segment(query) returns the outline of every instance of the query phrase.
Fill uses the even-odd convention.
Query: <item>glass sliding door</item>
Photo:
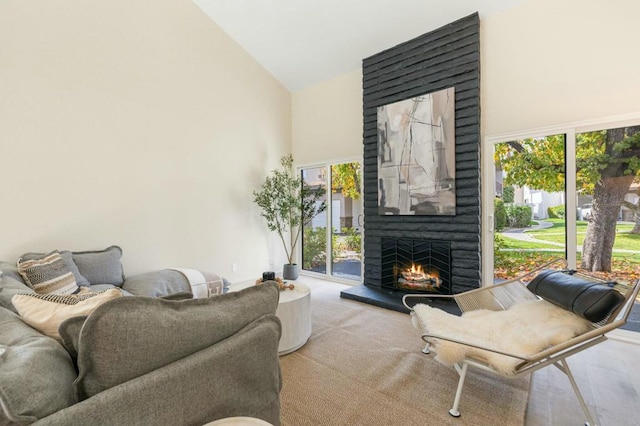
[[[353,280],[360,280],[362,275],[362,253],[361,243],[362,228],[361,224],[362,216],[360,176],[360,163],[356,162],[336,164],[331,166],[331,215],[331,254],[332,264],[331,272],[333,276]]]
[[[331,188],[326,193],[327,210],[314,218],[312,222],[303,229],[302,250],[302,270],[330,276],[340,280],[361,281],[362,273],[362,245],[363,221],[361,191],[361,166],[359,162],[343,162],[301,169],[301,175],[305,182],[313,187]]]
[[[496,144],[494,158],[495,165],[494,206],[494,276],[499,279],[513,278],[534,267],[556,258],[564,258],[566,251],[566,228],[565,134],[559,134],[538,138],[528,138]]]
[[[640,277],[640,116],[617,121],[580,123],[564,128],[558,127],[554,133],[540,131],[539,136],[530,137],[534,132],[487,138],[488,143],[483,162],[483,193],[491,195],[483,198],[483,285],[489,285],[497,280],[518,276],[554,258],[565,258],[569,268],[592,274],[611,281],[631,282]],[[526,218],[530,213],[530,223],[526,225]]]
[[[303,227],[302,238],[302,270],[325,273],[327,268],[327,225],[328,209],[313,218],[312,221]],[[317,202],[327,201],[327,194],[326,190],[327,182],[327,167],[315,167],[301,170],[301,176],[304,182],[312,188],[321,189],[325,190],[325,194],[323,198]]]
[[[576,243],[578,269],[597,273],[608,280],[631,282],[640,276],[640,182],[638,178],[638,141],[640,141],[640,126],[628,126],[576,133],[577,230]]]

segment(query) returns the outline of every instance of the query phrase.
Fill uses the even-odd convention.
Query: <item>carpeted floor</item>
[[[460,405],[461,417],[456,420],[447,413],[452,404],[458,379],[457,372],[433,360],[431,356],[421,354],[422,341],[407,315],[340,298],[336,292],[324,292],[320,289],[312,289],[312,315],[313,331],[309,342],[296,352],[281,357],[283,380],[281,417],[283,426],[328,425],[385,425],[523,425],[529,386],[529,378],[513,380],[504,379],[474,370],[468,374]]]

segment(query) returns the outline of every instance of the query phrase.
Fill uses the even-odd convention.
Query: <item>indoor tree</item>
[[[268,229],[277,233],[281,240],[289,263],[285,265],[283,275],[285,279],[297,279],[297,273],[296,266],[293,261],[296,246],[304,227],[318,214],[326,210],[326,203],[323,199],[326,190],[321,187],[311,187],[300,177],[295,176],[293,168],[293,156],[289,154],[282,157],[280,161],[281,168],[273,170],[265,179],[259,191],[253,191],[254,201],[261,209],[261,214],[266,220]],[[288,244],[286,238],[287,234],[289,238]]]
[[[584,193],[593,194],[592,213],[589,219],[583,246],[581,268],[590,271],[611,271],[612,256],[618,212],[633,181],[638,177],[640,169],[640,126],[635,126],[576,134],[576,143],[577,189]],[[496,145],[495,156],[496,163],[506,174],[504,185],[527,186],[532,189],[543,190],[550,192],[564,191],[565,184],[564,149],[564,135],[557,135],[544,138],[525,139]]]

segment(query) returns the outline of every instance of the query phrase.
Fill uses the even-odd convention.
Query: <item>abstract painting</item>
[[[455,215],[456,206],[455,189],[455,92],[453,87],[385,105],[377,108],[378,160],[378,212],[382,215]]]

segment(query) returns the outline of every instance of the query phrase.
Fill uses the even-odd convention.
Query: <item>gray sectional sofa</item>
[[[182,297],[190,288],[184,276],[172,269],[124,278],[121,265],[112,265],[92,271],[83,268],[81,259],[77,264],[80,274],[88,278],[84,285],[95,291],[116,286],[135,297],[119,297],[101,305],[87,317],[67,319],[60,328],[63,341],[46,336],[28,325],[20,318],[11,302],[13,295],[32,291],[23,281],[14,263],[0,262],[0,425],[78,425],[85,424],[108,425],[201,425],[220,418],[239,416],[257,417],[275,425],[280,425],[279,396],[281,385],[278,345],[281,332],[280,323],[275,314],[280,293],[275,282],[213,297],[196,299]],[[98,278],[112,282],[96,282]]]

